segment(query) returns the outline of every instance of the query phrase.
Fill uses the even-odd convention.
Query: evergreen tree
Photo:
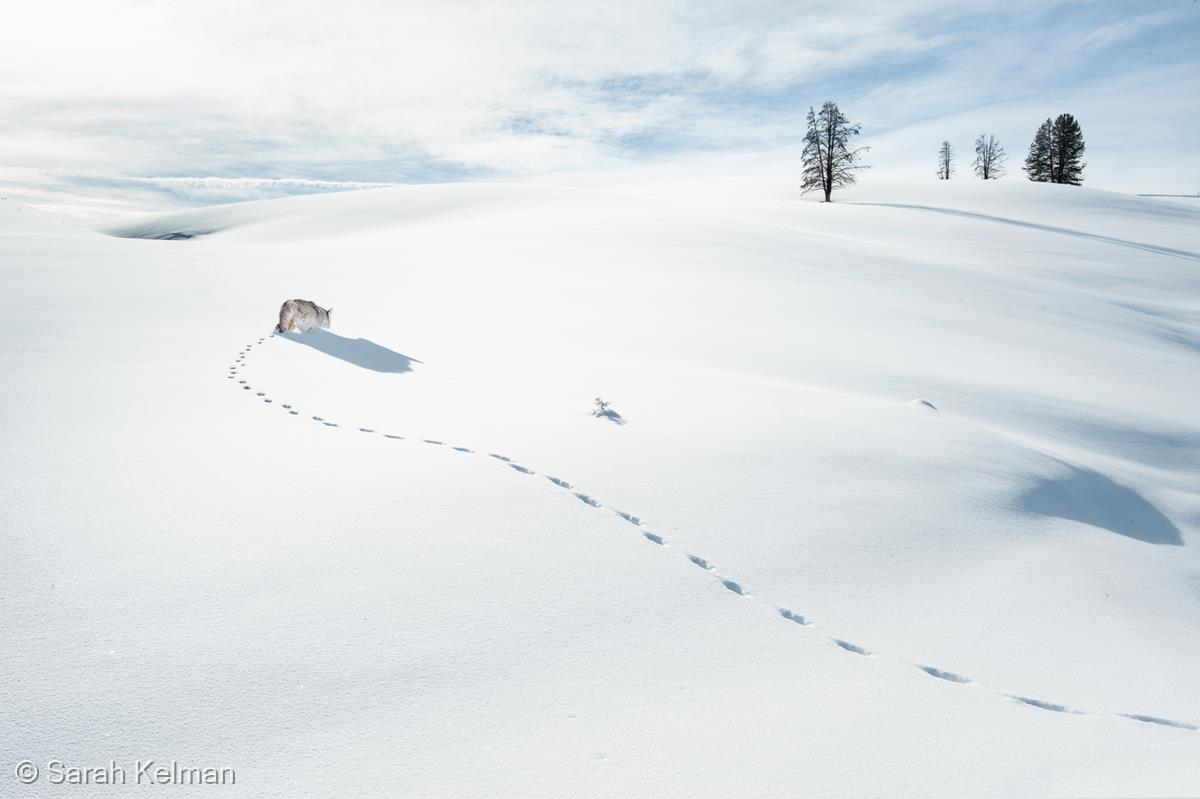
[[[1031,181],[1081,185],[1086,164],[1082,160],[1085,145],[1079,123],[1071,114],[1063,113],[1052,121],[1048,118],[1037,130],[1024,165],[1024,170]]]
[[[1004,173],[1004,164],[1008,158],[996,137],[990,134],[980,134],[975,143],[976,158],[974,164],[974,171],[976,176],[985,180],[1001,178]]]
[[[1063,113],[1054,120],[1051,137],[1053,161],[1052,180],[1057,183],[1073,185],[1081,185],[1083,180],[1083,171],[1087,164],[1082,161],[1085,145],[1079,123],[1071,114]]]
[[[802,156],[803,162],[802,193],[818,190],[823,192],[825,202],[830,202],[833,189],[856,183],[855,171],[866,167],[858,163],[861,154],[870,147],[851,148],[849,144],[851,137],[859,135],[860,125],[851,123],[834,102],[825,102],[820,112],[815,112],[811,106],[807,118],[807,131]]]
[[[1053,171],[1051,142],[1053,124],[1048,117],[1038,129],[1032,142],[1023,168],[1031,182],[1049,182],[1052,178]]]
[[[952,147],[948,141],[943,141],[938,152],[938,178],[942,180],[948,180],[954,172],[953,162],[952,164],[953,152]]]

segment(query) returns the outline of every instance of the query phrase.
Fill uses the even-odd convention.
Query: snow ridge
[[[1025,706],[1066,715],[1099,717],[1105,716],[1192,731],[1200,731],[1200,725],[1136,713],[1095,713],[1040,699],[1010,693],[986,687],[965,676],[930,665],[902,662],[930,676],[948,683],[974,687]],[[532,470],[499,453],[482,453],[522,475],[543,478],[556,488],[573,496],[592,509],[608,514],[637,529],[646,540],[654,545],[669,548],[673,546],[660,535],[647,528],[639,516],[607,506],[564,479]],[[805,616],[752,594],[743,583],[723,574],[706,558],[680,550],[688,561],[733,594],[748,602],[763,602],[783,619],[803,627],[815,627],[814,623]],[[227,378],[266,404],[276,404],[264,391],[256,391],[241,375],[247,364],[247,357],[255,347],[264,345],[274,333],[245,345],[228,368]],[[450,445],[443,441],[382,432],[370,426],[358,426],[355,431],[394,440],[406,440],[434,446],[448,446],[454,451],[469,455],[481,454],[478,450],[463,446]],[[861,657],[899,661],[832,635],[824,634],[826,641],[843,651]],[[313,414],[310,419],[325,427],[340,428],[341,424]],[[300,416],[301,412],[291,404],[279,403],[278,407],[291,416]],[[921,404],[933,406],[922,399]]]

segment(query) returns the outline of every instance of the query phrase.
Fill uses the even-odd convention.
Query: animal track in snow
[[[777,608],[777,610],[782,617],[803,626],[808,626],[810,623],[804,617],[785,608]]]
[[[1195,731],[1199,729],[1196,725],[1149,716],[1137,714],[1118,714],[1123,717],[1141,722],[1155,724],[1182,729]]]
[[[722,579],[721,584],[728,590],[741,596],[747,596],[747,593],[743,587],[738,583],[732,580],[726,579]]]
[[[1007,695],[1012,699],[1024,704],[1040,709],[1054,712],[1081,715],[1085,715],[1078,711],[1074,711],[1062,705],[1033,698],[1015,695]]]
[[[970,679],[956,674],[938,669],[934,667],[917,664],[917,668],[923,671],[933,677],[951,682],[963,684],[970,683]]]
[[[860,655],[869,655],[870,653],[861,647],[841,639],[833,638],[832,642],[842,649],[848,652]]]
[[[591,496],[576,489],[572,483],[554,476],[542,475],[555,486],[566,491],[590,507],[611,513],[614,517],[639,528],[643,526],[641,519],[633,514],[607,507]],[[688,561],[716,579],[725,589],[753,603],[757,601],[737,580],[715,574],[713,565],[706,559],[692,553],[684,553]],[[1052,702],[990,689],[992,693],[1034,708],[1069,715],[1093,715]],[[1193,732],[1200,729],[1197,725],[1145,714],[1117,713],[1118,717],[1147,724]],[[961,675],[928,665],[913,663],[912,666],[935,678],[957,685],[976,685],[971,680]],[[804,616],[783,607],[772,607],[782,619],[801,627],[810,627],[813,623]],[[828,640],[844,651],[862,656],[883,657],[842,639],[830,636]],[[511,458],[499,453],[486,453],[488,457],[501,461],[515,471],[529,475],[538,473],[514,462]],[[238,369],[246,366],[246,355],[255,345],[249,344],[238,354],[227,378],[236,378]],[[645,539],[659,546],[666,546],[664,539],[657,534],[640,529]],[[327,427],[336,428],[340,425],[315,414],[312,419]],[[911,404],[935,410],[936,406],[925,400],[913,400]],[[279,407],[294,416],[300,413],[290,404],[279,403]],[[381,437],[392,440],[405,440],[406,436],[382,432]],[[454,451],[475,455],[478,451],[462,446],[453,446]],[[418,439],[424,443],[441,446],[446,442],[433,439]],[[245,379],[238,379],[237,384],[247,391],[252,389]],[[376,428],[358,427],[359,432],[376,433]],[[264,398],[264,404],[273,402],[262,391],[255,395]],[[266,339],[258,339],[260,345]]]

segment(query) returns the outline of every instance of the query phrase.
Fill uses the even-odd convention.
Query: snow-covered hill
[[[106,235],[70,228],[0,202],[4,451],[0,752],[84,766],[149,758],[237,769],[237,785],[214,791],[243,796],[594,795],[890,796],[1165,795],[1200,792],[1200,209],[1168,200],[1016,182],[858,188],[830,206],[798,198],[789,182],[756,179],[625,186],[604,191],[517,185],[430,185],[221,206],[142,220]],[[333,307],[333,329],[307,336],[269,336],[280,302],[295,296]],[[597,394],[620,416],[590,415]]]

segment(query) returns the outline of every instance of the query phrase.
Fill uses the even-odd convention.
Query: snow
[[[149,758],[236,769],[237,785],[193,790],[229,796],[766,795],[1010,796],[1200,794],[1200,528],[1200,207],[1174,200],[1019,182],[860,186],[826,205],[799,198],[788,179],[756,177],[577,187],[489,184],[418,186],[227,205],[133,221],[105,236],[0,201],[3,389],[0,741],[6,777],[21,758],[87,766]],[[270,337],[280,302],[296,296],[333,308],[331,331]],[[592,415],[596,395],[612,402],[609,418]],[[40,782],[37,795],[79,792]]]

